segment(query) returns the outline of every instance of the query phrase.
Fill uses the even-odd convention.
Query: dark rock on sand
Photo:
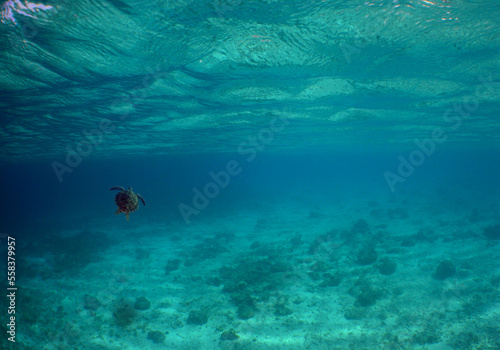
[[[491,240],[496,240],[500,239],[500,224],[495,225],[491,226],[485,228],[483,231],[483,235],[487,238]]]
[[[202,310],[192,310],[189,315],[187,321],[188,324],[193,325],[202,325],[208,322],[208,315],[206,311]]]
[[[393,274],[396,270],[396,268],[397,264],[395,262],[388,258],[383,258],[379,261],[378,268],[380,273],[384,275],[389,275]]]
[[[220,339],[224,341],[225,340],[233,341],[239,339],[239,337],[236,333],[234,329],[231,328],[230,330],[227,330],[222,333]]]
[[[134,307],[137,310],[141,310],[141,311],[149,309],[151,304],[150,301],[143,296],[142,296],[138,298],[137,297]]]
[[[147,337],[155,343],[161,343],[163,342],[165,338],[165,334],[159,331],[150,331]]]
[[[377,259],[377,254],[374,248],[372,247],[366,247],[361,250],[357,255],[357,263],[361,265],[369,265],[374,263]]]
[[[440,280],[444,280],[452,276],[456,273],[456,269],[452,262],[449,260],[444,260],[437,266],[435,271],[432,277],[435,279]]]
[[[84,296],[84,307],[86,310],[95,311],[101,306],[101,304],[97,299],[97,298],[93,296],[88,296],[90,295],[86,294]]]

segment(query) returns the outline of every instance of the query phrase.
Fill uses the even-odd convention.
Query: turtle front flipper
[[[120,186],[117,186],[113,187],[109,190],[116,190],[122,191],[126,190],[122,187]]]
[[[143,204],[145,206],[146,205],[145,202],[144,198],[139,194],[136,194],[138,198]]]
[[[121,212],[120,208],[118,208],[115,213],[115,215],[119,215]]]
[[[126,213],[126,220],[129,221],[129,213]]]

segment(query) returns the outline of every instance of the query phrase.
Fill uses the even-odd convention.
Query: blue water
[[[3,1],[0,22],[0,148],[0,253],[0,272],[6,297],[0,299],[0,349],[370,349],[500,349],[500,219],[499,33],[500,7],[493,1],[328,1],[304,3],[299,1],[116,1],[49,2]],[[126,220],[125,213],[116,213],[114,186],[131,187],[146,200]]]
[[[238,153],[217,155],[131,158],[126,160],[87,161],[65,176],[61,184],[48,164],[9,164],[2,167],[4,182],[2,190],[6,205],[2,212],[4,231],[19,231],[28,233],[47,222],[72,220],[84,217],[90,226],[92,222],[109,218],[114,209],[113,197],[116,192],[108,192],[111,186],[133,187],[147,199],[147,207],[132,215],[135,221],[149,221],[167,224],[171,222],[181,223],[185,220],[178,206],[182,203],[192,205],[195,187],[203,193],[206,184],[216,183],[217,196],[209,200],[210,204],[198,214],[192,216],[194,221],[203,222],[205,216],[215,215],[223,218],[227,215],[226,211],[246,207],[246,201],[264,201],[269,197],[291,196],[297,193],[326,202],[332,196],[368,191],[369,197],[397,197],[413,191],[422,191],[421,196],[444,192],[455,192],[457,197],[464,196],[463,209],[477,207],[494,212],[490,200],[496,200],[498,193],[497,183],[500,164],[497,151],[454,150],[443,149],[426,158],[422,166],[416,166],[412,175],[390,184],[385,175],[386,170],[398,177],[399,156],[403,155],[406,160],[411,152],[392,153],[373,149],[355,150],[259,154],[251,162],[247,162],[245,157]],[[238,175],[219,175],[222,185],[218,184],[210,174],[227,174],[227,164],[234,161],[238,162]]]

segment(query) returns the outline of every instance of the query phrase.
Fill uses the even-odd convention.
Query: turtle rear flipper
[[[126,190],[122,187],[120,186],[117,186],[113,187],[109,190],[116,190],[122,191]]]
[[[126,213],[126,220],[129,221],[129,213]]]
[[[118,208],[115,213],[115,215],[119,215],[121,212],[120,208]]]
[[[145,206],[146,205],[145,202],[144,198],[139,194],[136,194],[138,198],[143,204]]]

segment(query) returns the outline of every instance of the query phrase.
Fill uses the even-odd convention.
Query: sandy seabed
[[[224,216],[201,214],[191,225],[149,222],[141,217],[141,212],[133,213],[128,225],[117,227],[116,222],[124,217],[112,217],[107,221],[93,223],[85,230],[79,229],[51,233],[34,245],[26,245],[19,261],[18,325],[16,349],[274,349],[424,349],[441,350],[500,349],[500,253],[494,207],[487,210],[427,199],[409,202],[408,198],[367,200],[361,196],[332,203],[292,198],[236,209]]]

